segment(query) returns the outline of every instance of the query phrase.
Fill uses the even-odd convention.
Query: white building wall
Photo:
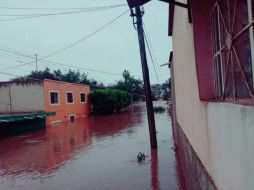
[[[215,103],[201,102],[199,98],[195,61],[193,32],[192,25],[188,23],[188,17],[186,9],[175,7],[174,23],[173,30],[173,43],[174,59],[173,57],[176,106],[176,118],[183,130],[194,150],[219,189],[224,190],[247,190],[254,189],[254,107],[237,105],[228,103]]]
[[[10,94],[10,90],[9,86],[5,85],[1,85],[0,90],[0,113],[4,113],[9,112],[10,108],[10,100],[9,96]]]
[[[209,103],[207,109],[208,132],[211,149],[211,158],[213,178],[221,189],[230,190],[247,190],[254,189],[254,106],[245,106],[223,103]]]
[[[173,30],[173,47],[174,55],[173,60],[175,76],[175,86],[176,106],[177,120],[194,149],[199,157],[203,163],[209,171],[210,159],[207,132],[206,124],[205,109],[205,105],[200,102],[199,98],[198,85],[197,81],[195,60],[194,43],[192,25],[188,23],[188,19],[187,10],[179,7],[175,7],[174,23]]]
[[[14,82],[8,84],[4,84],[0,85],[0,113],[15,112],[32,112],[43,111],[44,109],[44,101],[43,82],[19,82],[18,83]]]

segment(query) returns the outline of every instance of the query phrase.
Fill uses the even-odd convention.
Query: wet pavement
[[[0,137],[0,190],[98,190],[160,190],[176,190],[181,189],[181,173],[179,169],[179,163],[172,148],[173,144],[171,122],[168,112],[155,114],[157,130],[158,150],[150,150],[149,135],[147,124],[147,119],[144,103],[139,103],[134,106],[133,112],[128,112],[107,116],[93,116],[70,123],[66,123],[45,128],[47,129],[10,137]],[[145,161],[141,162],[137,162],[137,156],[139,152],[145,153],[146,157]],[[166,102],[160,104],[166,107]]]

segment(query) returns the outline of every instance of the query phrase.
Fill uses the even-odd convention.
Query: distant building
[[[88,116],[90,112],[90,104],[88,96],[90,92],[90,87],[86,85],[76,84],[58,81],[48,80],[28,80],[30,81],[15,82],[17,81],[5,82],[0,82],[0,114],[12,114],[25,113],[48,112],[54,112],[57,114],[51,117],[46,118],[46,125],[48,125],[84,117]]]

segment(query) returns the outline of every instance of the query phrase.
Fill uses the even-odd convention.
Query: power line
[[[4,72],[0,71],[0,74],[6,75],[14,77],[24,77],[19,75],[18,75]],[[33,80],[37,80],[39,79],[32,78],[28,78],[27,79]]]
[[[159,83],[160,83],[160,81],[155,67],[153,58],[151,52],[150,47],[148,43],[145,30],[144,31],[144,38],[147,45],[148,50],[152,64],[153,64],[153,68],[156,75],[156,77]]]
[[[90,12],[101,11],[110,9],[120,7],[122,6],[108,6],[110,7],[106,7],[98,9],[83,10],[75,11],[63,12],[55,13],[39,14],[35,14],[19,15],[0,15],[1,16],[20,16],[16,18],[12,18],[4,19],[0,20],[0,22],[11,21],[18,20],[29,19],[43,17],[53,16],[62,15],[77,14]],[[24,17],[19,17],[22,16]]]
[[[122,16],[128,12],[130,10],[126,10],[128,11],[125,11],[121,14],[112,20],[96,30],[84,37],[74,42],[69,45],[54,52],[43,57],[44,58],[39,58],[37,61],[43,60],[47,58],[51,57],[68,49],[88,39],[104,29],[108,26],[115,22],[117,20]],[[34,57],[17,52],[11,52],[18,55],[27,57],[35,59],[34,58]],[[18,67],[24,66],[28,64],[34,63],[34,61],[33,61],[20,65],[15,65]],[[15,68],[15,66],[11,66],[13,67],[7,68],[2,69],[2,70],[6,70],[10,69]],[[4,50],[0,48],[0,50],[10,52],[12,51],[6,50]]]
[[[29,55],[28,55],[15,51],[8,50],[0,48],[0,51],[2,51],[14,54],[25,57],[29,58],[33,58],[34,60],[34,57]]]
[[[52,64],[53,63],[58,65],[63,66],[70,68],[75,68],[80,70],[84,70],[94,72],[113,75],[117,75],[119,76],[123,74],[117,73],[109,72],[97,70],[92,69],[88,68],[81,67],[77,66],[72,66],[65,64],[54,61],[47,60],[41,59],[37,59],[43,61],[43,62],[47,62]],[[2,71],[6,70],[20,67],[30,64],[29,62],[25,62],[24,64],[20,64],[8,67],[1,69],[1,71]],[[19,53],[18,54],[18,55],[23,56],[30,57],[34,59],[34,57],[26,55]],[[16,54],[17,53],[7,50],[3,50],[4,51],[8,51],[8,52]],[[1,50],[3,49],[0,49]]]
[[[147,38],[148,43],[150,44],[150,48],[154,58],[156,64],[159,69],[160,72],[160,67],[158,63],[157,58],[156,58],[154,50],[150,39],[148,33],[144,22],[143,21],[144,31]]]
[[[37,59],[45,63],[48,63],[48,65],[52,66],[52,63],[57,65],[67,67],[71,69],[75,68],[76,69],[87,71],[99,73],[113,75],[117,76],[121,76],[123,74],[121,73],[117,73],[104,71],[98,70],[93,69],[84,67],[76,66],[71,66],[67,64],[62,63],[55,61],[48,60],[40,58]],[[20,64],[8,67],[1,69],[1,71],[22,67],[26,65],[28,65],[32,63],[30,62],[24,62],[24,64]],[[9,48],[7,48],[12,50],[13,51],[8,50],[4,50],[0,48],[0,50],[4,51],[8,51],[10,53],[17,54],[17,52],[19,52],[18,55],[28,57],[35,59],[33,56],[30,56],[22,53],[13,49]],[[135,75],[133,76],[140,77],[139,75]],[[1,46],[3,47],[4,46],[0,45]]]
[[[0,44],[0,47],[4,48],[10,51],[15,51],[13,52],[19,53],[24,55],[29,56],[27,52],[26,53],[19,51],[16,50],[8,47],[4,45]],[[31,53],[29,52],[29,54],[33,54]]]
[[[0,52],[0,56],[9,60],[18,61],[22,60],[25,61],[23,60],[27,61],[29,60],[22,59],[19,57],[12,55],[2,52]]]
[[[84,41],[89,39],[89,38],[93,36],[104,29],[108,26],[115,22],[117,20],[121,17],[128,12],[130,11],[128,10],[126,11],[125,11],[121,14],[112,20],[96,30],[84,37],[74,42],[69,45],[54,52],[42,58],[45,59],[51,57],[55,55],[72,47]]]
[[[43,60],[42,61],[50,62],[48,63],[53,63],[58,65],[63,66],[70,68],[76,68],[76,69],[88,71],[100,73],[112,75],[116,75],[120,76],[123,75],[119,73],[109,72],[99,70],[95,70],[93,69],[87,68],[76,66],[69,66],[69,65],[53,61]]]
[[[125,11],[121,14],[112,20],[96,30],[84,37],[74,42],[69,45],[54,52],[42,58],[37,59],[37,61],[44,60],[42,61],[47,61],[43,59],[45,59],[55,55],[72,47],[88,39],[104,29],[108,26],[113,23],[118,19],[129,11],[128,9],[127,11]],[[0,50],[11,53],[21,56],[22,56],[34,59],[34,57],[29,55],[23,54],[19,52],[14,52],[9,50],[5,50],[0,48]],[[33,61],[29,61],[31,62],[26,62],[26,63],[13,66],[1,69],[3,70],[1,71],[11,69],[24,66],[35,62]],[[89,70],[95,72],[108,73],[109,75],[109,72],[98,71],[91,69]],[[110,73],[110,74],[119,75],[119,74],[114,73]],[[84,69],[88,70],[87,68]],[[67,66],[66,64],[65,66]]]
[[[28,17],[32,16],[31,17],[35,16],[33,17],[40,16],[53,16],[57,15],[72,14],[79,13],[90,12],[97,11],[106,10],[110,8],[104,8],[102,9],[86,10],[72,11],[64,12],[48,13],[38,13],[34,14],[36,13],[32,14],[0,14],[0,17],[24,17],[24,18]]]
[[[1,6],[0,9],[4,9],[13,10],[11,9],[18,10],[68,10],[83,9],[88,9],[101,8],[103,7],[79,7],[63,8],[51,8],[35,7],[13,7]],[[116,4],[118,5],[104,6],[105,7],[116,7],[125,6],[128,4]]]

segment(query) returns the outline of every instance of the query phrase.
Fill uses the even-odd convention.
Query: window
[[[252,0],[245,0],[241,1],[237,0],[214,0],[214,7],[212,13],[212,26],[213,48],[213,62],[215,81],[215,88],[216,98],[222,100],[228,98],[232,99],[247,98],[253,98],[253,80],[254,72],[252,72],[254,65],[254,63],[253,22],[253,9]]]
[[[86,101],[86,94],[84,93],[80,93],[80,101],[81,103],[85,103]]]
[[[74,102],[73,99],[73,93],[71,92],[67,92],[66,94],[67,102],[68,104],[72,104]]]
[[[50,92],[50,104],[54,104],[52,105],[56,104],[59,104],[59,93],[57,92]]]

